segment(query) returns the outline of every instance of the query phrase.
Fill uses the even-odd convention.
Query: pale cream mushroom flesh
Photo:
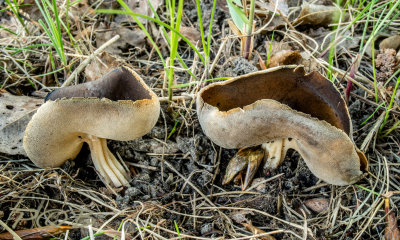
[[[246,177],[243,188],[248,186],[259,164],[265,159],[265,167],[272,169],[277,168],[284,159],[286,152],[289,148],[295,149],[303,158],[311,171],[319,178],[331,184],[344,185],[356,182],[363,176],[363,171],[367,170],[368,162],[363,153],[358,150],[352,139],[352,126],[348,110],[345,102],[338,91],[331,82],[317,72],[306,74],[303,68],[294,66],[282,66],[234,78],[224,82],[211,84],[200,91],[197,98],[197,111],[200,123],[204,132],[213,142],[222,147],[229,149],[242,148],[228,165],[223,184],[230,182],[234,176],[248,165]]]
[[[50,168],[60,166],[68,160],[74,159],[80,151],[84,142],[88,143],[91,151],[92,160],[97,171],[103,181],[116,187],[129,185],[130,176],[129,171],[124,165],[120,163],[107,147],[106,139],[111,139],[121,141],[133,140],[144,135],[153,128],[159,116],[160,106],[158,98],[145,83],[137,73],[130,69],[124,67],[112,71],[98,80],[55,90],[46,97],[45,102],[38,110],[29,123],[26,129],[23,144],[28,157],[39,167]]]

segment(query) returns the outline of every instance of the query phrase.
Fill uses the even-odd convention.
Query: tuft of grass
[[[46,33],[53,45],[56,51],[63,66],[67,66],[67,57],[64,50],[63,38],[61,28],[61,22],[59,17],[58,10],[56,3],[56,0],[52,0],[51,2],[44,0],[38,1],[40,0],[35,0],[36,3],[42,15],[45,20],[46,24],[39,18],[39,23]],[[50,8],[54,15],[54,19],[49,10]]]
[[[172,88],[174,77],[174,73],[173,69],[175,61],[177,55],[179,36],[178,38],[177,32],[179,33],[180,28],[181,24],[181,20],[183,8],[183,0],[179,0],[177,13],[175,13],[175,0],[167,0],[167,12],[169,12],[170,18],[170,26],[175,29],[175,31],[171,33],[171,48],[169,60],[170,60],[169,66],[168,77],[168,97],[171,102],[172,98]]]
[[[170,0],[166,1],[167,11],[169,15],[170,21],[168,24],[160,20],[159,16],[149,1],[148,2],[155,17],[151,17],[133,12],[122,0],[117,0],[120,5],[124,8],[124,11],[118,10],[103,9],[97,10],[98,13],[117,14],[123,14],[130,15],[149,39],[160,58],[162,62],[168,78],[168,97],[171,102],[172,98],[172,89],[182,87],[185,85],[174,85],[174,68],[176,59],[178,59],[187,72],[196,80],[196,77],[189,69],[179,54],[178,49],[179,38],[186,42],[189,46],[198,56],[207,71],[210,60],[210,51],[212,27],[212,19],[213,21],[217,0],[214,0],[211,16],[211,20],[207,37],[207,39],[204,33],[203,23],[201,15],[200,1],[196,1],[197,10],[199,15],[199,22],[201,35],[201,39],[203,47],[203,55],[199,52],[198,48],[179,32],[181,23],[181,18],[183,10],[183,0],[179,0],[177,8],[175,10],[176,4],[175,0]],[[160,50],[151,36],[145,27],[140,21],[138,17],[154,22],[161,26],[162,31],[170,49],[169,62],[168,66]],[[171,38],[168,34],[165,29],[171,30]]]
[[[176,55],[180,63],[187,72],[193,79],[197,79],[197,77],[193,74],[189,68],[183,60],[179,53],[178,51]],[[171,39],[169,35],[163,26],[162,25],[160,26],[164,37],[168,44],[170,50],[171,48]],[[156,19],[161,22],[160,18],[156,11],[149,0],[148,1],[148,3]],[[165,64],[164,67],[164,69],[166,69],[167,72],[168,70]]]

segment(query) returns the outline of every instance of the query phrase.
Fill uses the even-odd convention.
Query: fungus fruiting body
[[[115,70],[95,81],[55,90],[46,97],[46,101],[32,118],[26,129],[23,144],[28,157],[38,166],[43,168],[60,166],[68,160],[74,159],[80,151],[84,142],[88,143],[91,151],[92,160],[97,171],[104,182],[117,187],[128,185],[130,180],[129,171],[115,157],[108,149],[106,139],[111,139],[121,141],[133,140],[144,135],[152,129],[158,118],[160,110],[160,105],[157,97],[137,74],[132,70],[123,67]]]
[[[248,185],[262,159],[266,161],[265,166],[272,169],[277,167],[283,160],[288,149],[292,148],[299,152],[312,172],[318,177],[329,183],[337,185],[344,185],[354,183],[361,178],[368,163],[363,154],[357,149],[352,140],[352,128],[349,113],[345,102],[338,91],[331,82],[318,73],[314,72],[306,75],[303,68],[292,66],[282,66],[242,76],[220,83],[215,83],[208,86],[199,93],[197,99],[197,110],[200,123],[206,135],[219,146],[230,149],[252,147],[257,150],[240,150],[232,160],[238,163],[230,163],[224,181],[226,185],[234,176],[246,166],[243,162],[248,162],[248,170],[245,181],[244,188]]]

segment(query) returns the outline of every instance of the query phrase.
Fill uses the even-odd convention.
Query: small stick
[[[130,162],[124,162],[128,165],[136,167],[141,168],[147,169],[153,171],[157,171],[158,169],[157,167],[144,165],[143,164],[139,164]]]
[[[180,100],[189,100],[195,98],[195,95],[184,95],[180,96],[173,96],[171,100],[173,101]],[[169,102],[169,98],[167,97],[160,97],[158,98],[160,102]]]
[[[99,54],[104,51],[105,48],[117,41],[120,37],[120,35],[116,35],[101,46],[95,51],[76,68],[62,85],[61,87],[65,87],[69,85],[86,66]]]

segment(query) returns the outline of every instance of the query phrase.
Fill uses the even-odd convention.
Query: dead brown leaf
[[[12,155],[26,155],[22,142],[23,140],[25,128],[38,107],[43,103],[44,100],[25,96],[15,96],[11,94],[7,93],[0,92],[0,152]]]
[[[151,17],[154,17],[153,10],[152,12],[151,6],[155,11],[165,2],[162,0],[150,0],[148,1],[152,4],[151,5],[149,5],[147,0],[128,0],[126,3],[133,12]],[[116,23],[127,22],[132,22],[132,18],[130,16],[126,15],[117,15],[115,19]],[[139,18],[138,18],[142,24],[143,24],[147,23],[147,19]]]
[[[85,73],[87,81],[92,81],[98,79],[103,76],[109,72],[113,69],[118,67],[119,63],[118,65],[117,59],[106,52],[103,52],[88,65],[85,69]]]
[[[282,17],[287,18],[289,14],[289,10],[288,5],[286,0],[271,0],[269,1],[256,1],[256,6],[255,15],[261,17],[259,18],[263,19],[262,25],[268,24],[269,25],[265,26],[264,30],[271,31],[275,29],[285,25],[286,23],[284,19]],[[276,13],[278,14],[273,14]]]
[[[82,17],[83,16],[91,16],[95,15],[95,11],[90,7],[89,0],[81,0],[70,6],[68,13],[69,19],[73,19],[75,22],[79,21]]]
[[[326,213],[329,209],[329,201],[325,198],[313,198],[315,199],[310,199],[305,201],[304,204],[306,206],[313,211],[317,213]]]
[[[276,9],[280,11],[285,17],[287,17],[289,13],[289,8],[286,0],[271,0],[267,2],[261,1],[256,2],[258,8],[259,8],[264,11],[261,12],[267,12],[265,11],[266,9],[268,13],[269,12],[273,13],[275,10]]]
[[[389,48],[392,49],[399,50],[400,48],[400,35],[396,35],[389,37],[381,41],[380,45],[379,43],[379,48],[380,50]]]
[[[58,235],[67,231],[68,230],[72,230],[72,227],[68,226],[44,226],[46,227],[41,227],[37,228],[22,230],[15,231],[16,234],[20,237],[25,240],[28,239],[37,239],[35,240],[47,239],[56,235]],[[0,240],[13,240],[14,238],[12,234],[7,232],[8,233],[4,233],[0,234]]]
[[[201,38],[200,32],[196,29],[192,27],[180,27],[180,28],[179,32],[188,39],[191,43],[196,44]]]
[[[142,30],[138,29],[134,29],[132,30],[115,23],[111,24],[110,28],[107,28],[101,23],[95,34],[96,36],[96,46],[99,47],[116,35],[120,35],[120,39],[117,42],[106,48],[106,52],[107,51],[112,54],[122,54],[124,50],[121,50],[130,46],[138,48],[142,48],[145,43],[145,39],[146,35]]]
[[[42,15],[34,0],[24,0],[23,5],[18,8],[23,11],[26,14],[24,15],[28,14],[28,16],[27,17],[32,20],[37,21],[42,18]]]
[[[283,65],[299,64],[301,62],[302,58],[299,52],[297,51],[287,50],[283,50],[275,54],[270,58],[269,62],[268,67],[273,67]]]
[[[387,225],[385,229],[385,240],[400,240],[400,231],[397,224],[397,219],[394,213],[391,213],[386,217]]]
[[[334,6],[329,6],[304,3],[303,3],[301,12],[297,18],[292,25],[304,25],[308,24],[322,26],[328,26],[329,24],[336,23],[340,17],[342,13],[340,9]],[[343,21],[347,20],[347,16],[344,16],[342,20]]]

